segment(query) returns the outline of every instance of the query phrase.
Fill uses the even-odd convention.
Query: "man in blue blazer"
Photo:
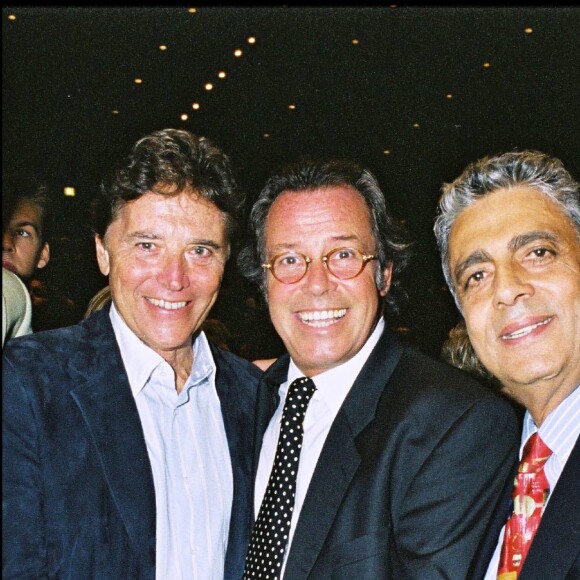
[[[387,309],[394,305],[398,275],[406,261],[408,248],[395,220],[388,214],[383,194],[371,172],[348,162],[304,161],[274,174],[267,182],[252,210],[251,225],[255,238],[239,259],[246,275],[260,284],[268,303],[271,319],[289,352],[268,368],[259,386],[257,415],[255,505],[256,524],[246,562],[245,578],[265,578],[264,566],[269,566],[269,577],[291,580],[350,579],[358,580],[464,578],[491,516],[494,505],[512,467],[508,459],[516,452],[518,423],[510,405],[463,373],[403,345],[389,328]],[[278,488],[276,450],[285,412],[287,394],[294,384],[308,384],[311,378],[315,388],[302,423],[303,436],[297,470],[291,467],[281,479],[298,474],[293,492],[272,493]],[[285,517],[263,518],[263,514],[281,496],[292,503],[289,533],[278,527]],[[274,551],[269,552],[269,540],[278,534],[280,545],[274,540]]]
[[[514,473],[504,491],[478,553],[470,578],[479,579],[559,580],[580,579],[580,186],[558,159],[537,151],[523,150],[484,158],[468,166],[456,180],[443,186],[435,229],[446,279],[464,319],[471,344],[479,360],[501,383],[503,392],[526,408],[520,447],[520,467]],[[537,467],[533,469],[534,455],[527,457],[535,442],[540,450]]]
[[[240,578],[251,524],[251,454],[256,384],[260,373],[251,363],[211,345],[200,328],[215,301],[230,250],[229,236],[242,199],[233,180],[228,158],[212,144],[185,131],[168,129],[150,134],[137,143],[125,164],[105,183],[95,207],[95,238],[99,268],[108,277],[113,302],[78,325],[13,340],[5,351],[3,369],[3,578],[138,579]]]

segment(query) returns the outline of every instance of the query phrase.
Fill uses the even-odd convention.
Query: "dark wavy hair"
[[[184,130],[174,129],[164,129],[150,134],[140,139],[134,146],[129,156],[102,182],[99,193],[92,204],[92,232],[102,237],[124,205],[148,192],[171,196],[176,195],[187,189],[191,189],[216,206],[224,215],[228,237],[231,244],[244,204],[244,195],[238,188],[228,156],[209,140]]]
[[[238,258],[238,265],[241,272],[247,279],[257,284],[266,298],[266,273],[261,266],[266,260],[265,237],[265,222],[270,209],[276,198],[285,191],[304,192],[337,186],[351,187],[358,191],[369,209],[371,229],[376,243],[375,253],[379,256],[375,276],[377,288],[381,290],[383,283],[383,270],[392,262],[393,268],[391,288],[384,299],[385,305],[397,312],[399,299],[402,291],[399,287],[399,275],[408,262],[410,245],[406,240],[406,235],[400,223],[388,212],[384,195],[374,175],[369,171],[350,161],[338,160],[323,161],[306,158],[285,166],[269,177],[251,211],[247,244],[242,250]]]

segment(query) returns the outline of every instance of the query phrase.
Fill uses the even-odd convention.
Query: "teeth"
[[[541,322],[525,327],[514,332],[506,335],[502,336],[502,340],[511,340],[519,338],[526,335],[530,333],[535,329],[541,326],[545,325],[551,321],[553,317],[549,317],[549,318]]]
[[[147,297],[147,300],[152,304],[158,307],[168,310],[174,310],[179,309],[185,307],[187,303],[186,301],[174,302],[170,302]]]
[[[314,326],[327,326],[334,323],[339,319],[345,316],[347,309],[338,309],[336,310],[319,311],[309,312],[301,312],[298,314],[301,321]]]

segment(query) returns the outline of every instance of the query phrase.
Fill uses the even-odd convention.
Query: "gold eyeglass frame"
[[[378,259],[378,256],[371,254],[364,254],[360,251],[354,248],[346,247],[339,247],[331,250],[326,254],[320,257],[324,265],[330,274],[341,280],[349,280],[357,277],[364,269],[367,263],[372,260]],[[276,280],[284,284],[294,284],[303,279],[306,275],[310,264],[314,259],[301,253],[288,251],[277,254],[270,259],[267,263],[261,264],[261,267],[269,270]],[[342,278],[336,275],[329,266],[329,256],[343,250],[347,250],[355,252],[362,260],[361,266],[358,272],[352,276]],[[286,254],[294,254],[303,258],[306,264],[306,267],[303,274],[297,279],[290,282],[285,282],[276,276],[273,266],[277,259]]]

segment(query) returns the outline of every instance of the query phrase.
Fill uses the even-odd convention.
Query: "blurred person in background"
[[[44,268],[50,260],[50,246],[48,241],[51,203],[48,187],[31,175],[23,173],[7,174],[3,173],[2,190],[3,222],[3,234],[2,263],[3,267],[15,273],[27,284],[38,269]]]
[[[48,266],[51,258],[52,239],[55,229],[54,203],[48,185],[31,173],[21,172],[5,172],[2,178],[3,232],[2,266],[17,275],[25,284],[30,294],[32,305],[32,327],[34,331],[46,330],[70,325],[78,322],[80,316],[74,301],[66,295],[62,288],[66,281],[54,279],[50,274]]]

